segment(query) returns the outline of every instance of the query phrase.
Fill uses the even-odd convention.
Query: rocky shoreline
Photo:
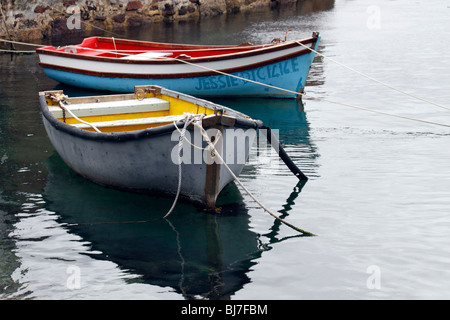
[[[324,0],[78,0],[65,0],[61,1],[45,0],[1,0],[0,38],[26,42],[39,39],[47,39],[75,34],[89,36],[106,31],[119,32],[131,28],[139,27],[160,22],[171,23],[177,21],[185,21],[228,14],[234,14],[240,12],[246,12],[286,6],[294,6],[306,2],[313,6],[317,3],[329,3],[335,0]]]
[[[135,0],[126,1],[122,0],[98,0],[78,1],[74,0],[54,1],[21,1],[3,0],[2,17],[0,32],[0,37],[7,38],[12,37],[17,41],[26,41],[34,39],[42,39],[76,33],[91,34],[98,30],[118,31],[128,28],[138,27],[156,22],[167,22],[197,19],[201,17],[222,15],[227,13],[243,11],[258,7],[268,6],[274,0],[180,0],[176,1],[166,0],[161,1]]]

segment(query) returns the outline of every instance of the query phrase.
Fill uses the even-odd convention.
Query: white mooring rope
[[[21,42],[10,40],[8,40],[0,38],[0,41],[7,42],[7,43],[23,45],[30,46],[40,47],[44,47],[44,45],[35,44],[29,43]]]
[[[215,151],[215,155],[218,159],[220,163],[224,165],[234,179],[244,190],[263,210],[267,212],[273,217],[289,227],[303,234],[310,236],[315,236],[313,233],[306,231],[295,226],[287,222],[276,215],[260,202],[243,184],[234,173],[221,156],[219,152],[216,148],[214,143],[210,139],[200,122],[194,120],[193,123],[194,126],[198,127],[202,135],[209,146]]]
[[[441,126],[450,127],[450,125],[408,117],[380,111],[359,106],[318,97],[307,94],[286,89],[252,80],[227,73],[181,59],[166,57],[164,59],[174,60],[206,70],[252,83],[297,95],[304,96],[308,98],[357,109],[403,119]],[[399,89],[359,71],[335,60],[303,44],[299,41],[294,41],[299,45],[349,70],[391,89],[406,95],[424,102],[449,110],[450,108],[445,106],[409,93],[403,90]],[[41,47],[42,45],[13,41],[4,39],[0,39],[0,41],[11,43]],[[18,52],[29,53],[32,51],[22,51],[0,50],[4,52]],[[130,55],[125,53],[120,53],[115,50],[116,55]],[[113,37],[114,45],[116,44]]]
[[[355,105],[353,105],[323,98],[313,96],[304,93],[298,92],[263,83],[224,72],[219,70],[217,70],[197,64],[184,60],[176,58],[165,58],[182,62],[189,65],[195,66],[199,68],[220,74],[235,78],[252,83],[286,92],[307,97],[313,99],[340,105],[357,109],[363,110],[374,113],[410,120],[439,126],[450,127],[450,125],[429,121],[408,117],[380,111],[375,110]]]
[[[64,111],[66,111],[70,113],[76,120],[89,126],[99,133],[101,133],[101,131],[94,125],[93,124],[83,120],[78,117],[66,106],[64,104],[63,100],[64,100],[68,97],[65,95],[58,94],[56,95],[52,95],[50,96],[54,101],[58,103],[59,107]]]
[[[191,123],[195,120],[196,121],[202,121],[203,115],[196,115],[187,113],[186,112],[184,121],[185,121],[184,125],[180,133],[180,135],[178,145],[178,151],[177,155],[178,159],[178,185],[176,195],[171,207],[167,213],[165,214],[164,219],[168,217],[172,212],[175,207],[179,197],[181,189],[182,177],[182,168],[181,153],[183,146],[183,142],[185,138],[185,134],[187,129]],[[176,125],[174,126],[178,129]]]
[[[296,43],[320,56],[329,60],[343,67],[364,77],[380,84],[391,89],[403,94],[422,101],[445,109],[450,110],[450,108],[445,106],[426,99],[417,96],[409,93],[403,90],[397,88],[393,86],[374,78],[366,74],[346,65],[335,60],[307,46],[298,41],[295,41]]]

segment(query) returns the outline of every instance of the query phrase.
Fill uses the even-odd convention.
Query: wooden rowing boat
[[[214,153],[219,153],[235,176],[239,175],[243,168],[258,128],[262,127],[262,122],[251,118],[237,111],[197,98],[156,86],[135,87],[135,93],[81,97],[66,97],[62,91],[45,91],[39,93],[41,110],[46,131],[54,147],[63,160],[77,173],[99,184],[109,187],[143,193],[173,195],[209,208],[214,208],[217,197],[221,190],[234,179],[232,175]],[[207,141],[214,143],[214,149]]]
[[[40,64],[47,76],[62,83],[86,88],[119,92],[133,92],[136,85],[158,85],[173,90],[200,97],[272,97],[287,98],[298,97],[297,92],[302,92],[315,54],[311,49],[317,50],[320,37],[318,33],[314,33],[310,38],[292,41],[283,41],[262,45],[247,44],[222,46],[173,44],[138,41],[101,37],[92,37],[84,39],[81,44],[56,48],[52,46],[43,47],[36,50],[39,55]]]

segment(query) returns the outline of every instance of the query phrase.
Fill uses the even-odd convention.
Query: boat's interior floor
[[[91,131],[94,131],[93,125],[101,132],[119,132],[140,130],[172,123],[183,119],[185,112],[198,114],[201,113],[210,114],[213,112],[210,108],[201,107],[185,101],[170,98],[164,99],[156,97],[152,97],[141,99],[123,99],[123,96],[117,96],[103,101],[93,98],[89,98],[85,99],[81,98],[65,99],[69,103],[64,107],[71,111],[69,113],[57,105],[49,105],[48,107],[51,114],[59,120],[75,127]],[[79,119],[85,121],[80,123]]]

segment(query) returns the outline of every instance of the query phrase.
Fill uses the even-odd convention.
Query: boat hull
[[[230,76],[222,74],[198,77],[182,78],[152,78],[105,77],[47,68],[43,69],[48,77],[62,83],[84,88],[117,92],[132,92],[135,86],[146,85],[158,85],[176,91],[180,91],[187,94],[202,97],[249,97],[294,98],[304,89],[310,66],[314,57],[312,54],[297,57],[280,62],[246,71],[231,73]],[[276,88],[287,88],[282,90]]]
[[[118,92],[133,92],[135,86],[142,85],[156,85],[198,97],[252,97],[293,98],[298,97],[297,92],[303,92],[311,65],[315,56],[314,52],[301,46],[295,41],[265,50],[259,49],[257,53],[252,54],[248,53],[233,57],[210,59],[170,59],[155,61],[128,61],[121,59],[77,56],[76,54],[56,53],[45,50],[38,50],[40,58],[40,64],[47,76],[59,82],[85,88]],[[317,50],[320,38],[319,35],[308,43],[313,50]]]
[[[180,186],[180,198],[204,207],[214,208],[215,202],[220,191],[234,179],[226,167],[216,159],[208,158],[210,152],[206,147],[206,141],[199,142],[205,150],[194,149],[189,142],[184,139],[183,146],[183,155],[181,159],[181,184],[179,184],[178,145],[180,134],[173,124],[131,132],[115,133],[98,133],[75,128],[52,117],[45,109],[45,97],[41,97],[41,108],[44,127],[52,144],[57,152],[67,165],[80,175],[96,183],[107,187],[141,193],[158,194],[169,196],[176,195]],[[228,165],[232,172],[237,176],[241,173],[256,135],[256,129],[261,123],[244,119],[235,121],[241,125],[235,126],[222,125],[219,118],[208,130],[213,133],[221,130],[223,139],[216,147],[222,155],[227,155]],[[246,143],[236,151],[237,146],[234,142],[228,144],[227,137]],[[192,128],[187,131],[186,137],[196,137],[197,132]],[[182,128],[184,122],[180,121],[177,125]],[[232,130],[232,135],[226,134],[227,130]],[[200,139],[196,138],[195,143]]]

